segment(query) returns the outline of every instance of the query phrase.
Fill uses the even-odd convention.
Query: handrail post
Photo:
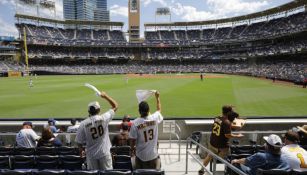
[[[213,160],[213,175],[217,174],[216,173],[216,162],[217,162],[215,158]]]
[[[189,137],[186,142],[186,165],[185,174],[188,174],[188,145]]]
[[[169,129],[169,134],[170,132],[169,139],[169,148],[171,148],[172,132],[171,127],[172,123],[170,121],[169,126],[170,124]]]

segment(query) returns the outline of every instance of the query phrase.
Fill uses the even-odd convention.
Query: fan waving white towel
[[[99,96],[101,95],[101,92],[94,86],[88,83],[85,83],[85,86],[91,89],[96,92],[96,95]]]
[[[138,102],[139,103],[146,100],[147,99],[151,96],[151,95],[156,93],[156,90],[136,90],[136,95]]]

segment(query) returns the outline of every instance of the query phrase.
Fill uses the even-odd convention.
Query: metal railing
[[[222,158],[215,154],[211,151],[199,143],[198,143],[189,137],[188,139],[187,137],[186,148],[186,165],[185,174],[189,173],[188,172],[188,156],[190,155],[205,171],[210,175],[215,175],[216,173],[216,163],[217,159],[219,161],[229,168],[233,171],[237,173],[239,175],[247,175],[247,174],[243,172],[239,169],[233,165]],[[196,145],[199,146],[200,149],[202,149],[208,154],[212,156],[213,164],[213,169],[212,174],[203,164],[189,149],[189,143],[192,142]]]
[[[172,132],[171,128],[172,128],[173,123],[170,122],[170,126],[168,127],[170,127],[169,140],[169,145],[170,149],[173,141],[172,140],[172,135],[173,135],[177,138],[178,142],[178,161],[182,160],[181,159],[180,156],[181,158],[181,129],[179,125],[175,122],[175,132]]]

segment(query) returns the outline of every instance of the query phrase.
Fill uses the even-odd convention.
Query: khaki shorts
[[[225,158],[229,153],[229,148],[216,148],[209,143],[208,148],[208,149],[214,153],[215,154],[223,158]]]
[[[149,161],[143,161],[137,157],[135,159],[135,168],[138,169],[155,169],[160,170],[161,168],[161,161],[159,155],[157,158]]]

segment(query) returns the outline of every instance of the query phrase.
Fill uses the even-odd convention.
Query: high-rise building
[[[63,0],[63,8],[64,18],[67,19],[72,20],[76,20],[77,18],[76,0]]]
[[[110,17],[109,12],[107,9],[107,0],[63,0],[63,4],[64,16],[65,19],[76,20],[87,20],[94,21],[92,20],[99,21],[110,21]]]
[[[97,21],[110,21],[110,14],[108,10],[107,9],[107,0],[96,0],[96,9],[94,11],[94,20]]]

